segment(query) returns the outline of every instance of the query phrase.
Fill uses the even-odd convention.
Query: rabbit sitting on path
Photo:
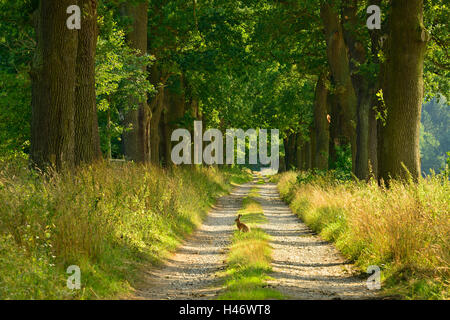
[[[235,220],[238,230],[244,232],[249,232],[249,230],[250,230],[248,226],[243,223],[240,222],[240,217],[242,217],[242,216],[240,213],[237,218]]]

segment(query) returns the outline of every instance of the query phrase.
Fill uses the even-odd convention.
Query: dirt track
[[[290,299],[368,299],[372,297],[372,292],[366,288],[366,279],[362,279],[353,275],[352,267],[333,245],[323,240],[315,234],[293,214],[290,209],[280,198],[275,184],[266,184],[261,186],[260,192],[263,209],[268,221],[262,228],[271,236],[271,245],[273,249],[272,260],[273,273],[271,276],[275,279],[268,283]]]
[[[146,274],[144,283],[135,294],[134,299],[214,299],[222,288],[223,280],[217,276],[217,272],[225,268],[226,251],[234,228],[234,219],[241,206],[242,200],[254,186],[258,186],[261,197],[258,199],[261,203],[268,221],[262,227],[271,237],[273,275],[269,285],[282,293],[289,299],[369,299],[375,296],[365,287],[365,279],[353,276],[352,267],[332,245],[322,240],[295,216],[289,208],[280,198],[275,184],[267,183],[263,185],[248,183],[237,188],[229,195],[219,199],[216,206],[212,209],[201,228],[195,232],[161,268],[151,270]]]

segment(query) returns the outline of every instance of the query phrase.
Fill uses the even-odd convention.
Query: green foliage
[[[28,73],[30,69],[30,63],[35,43],[34,37],[34,33],[31,23],[32,1],[25,0],[15,1],[6,1],[2,0],[0,3],[0,154],[11,154],[24,152],[28,152],[30,143],[31,101],[31,82]]]
[[[147,94],[152,95],[155,91],[154,86],[150,83],[147,69],[154,60],[154,56],[142,55],[136,50],[131,49],[126,43],[125,38],[125,32],[119,28],[112,11],[106,11],[103,16],[99,17],[100,35],[98,39],[96,57],[96,85],[97,105],[99,112],[99,126],[101,134],[101,145],[102,149],[106,154],[110,142],[112,142],[112,153],[113,157],[117,157],[120,152],[120,143],[121,136],[124,130],[130,130],[133,128],[124,128],[122,124],[123,116],[130,110],[135,110]]]
[[[425,174],[429,174],[431,170],[438,173],[442,170],[444,170],[447,156],[446,154],[450,149],[450,114],[449,106],[444,99],[440,100],[436,98],[423,105],[421,121],[420,142],[421,160],[422,172]]]
[[[346,144],[340,145],[335,146],[336,158],[335,162],[330,163],[330,168],[335,170],[336,179],[344,181],[352,178],[352,158],[351,149],[350,145]]]
[[[426,99],[430,100],[437,94],[442,94],[449,100],[448,94],[450,91],[450,54],[448,46],[450,39],[450,35],[448,23],[450,20],[450,7],[446,0],[435,0],[433,1],[424,1],[424,24],[431,37],[428,44],[427,55],[425,60],[424,73]]]
[[[23,72],[17,73],[9,73],[0,69],[0,154],[10,154],[20,152],[28,152],[30,145],[31,99],[31,85],[30,80],[27,74]]]

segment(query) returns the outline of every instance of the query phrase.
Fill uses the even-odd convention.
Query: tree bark
[[[154,107],[152,111],[152,114],[150,128],[150,137],[151,141],[150,142],[151,150],[150,155],[151,153],[151,163],[159,165],[160,161],[160,133],[159,127],[161,119],[162,111],[163,111],[166,98],[165,97],[165,89],[162,85],[158,90],[157,96],[153,99],[155,99]]]
[[[283,142],[285,152],[284,163],[286,170],[289,170],[290,168],[290,154],[289,141],[289,137],[286,137]]]
[[[107,152],[106,157],[108,160],[112,159],[112,152],[111,133],[111,115],[110,108],[108,108],[107,113],[107,123],[106,127],[107,143]]]
[[[320,75],[317,83],[315,92],[314,115],[314,130],[315,138],[316,142],[314,152],[314,167],[319,169],[324,170],[328,169],[329,147],[329,124],[327,118],[327,105],[328,91],[325,85],[326,78],[326,74],[324,73]]]
[[[429,36],[423,24],[423,0],[394,0],[392,4],[392,11],[390,19],[390,29],[383,86],[384,101],[387,109],[386,123],[381,129],[381,146],[379,150],[380,162],[380,178],[387,182],[390,177],[395,178],[406,179],[410,177],[403,166],[405,166],[414,180],[418,180],[420,173],[419,134],[421,111],[423,99],[423,66],[426,47]]]
[[[128,131],[123,135],[125,156],[130,159],[139,162],[150,162],[150,126],[152,114],[147,102],[147,94],[143,99],[136,110],[130,110],[125,117],[125,122],[126,126],[132,125],[132,130]],[[144,55],[147,53],[148,25],[148,4],[146,1],[141,3],[135,4],[130,3],[125,5],[125,14],[133,19],[132,29],[127,37],[130,47],[139,50],[139,55]]]
[[[180,82],[179,90],[173,90],[168,89],[166,93],[167,97],[167,102],[166,109],[164,113],[164,142],[165,144],[164,161],[167,165],[171,165],[171,155],[172,145],[171,136],[174,130],[180,126],[177,123],[183,118],[185,111],[185,106],[184,79],[181,74],[179,77],[179,84]]]
[[[309,141],[304,141],[304,142],[301,149],[301,159],[302,165],[301,170],[306,170],[311,169],[311,140],[307,140]]]
[[[311,169],[315,168],[315,156],[316,142],[315,129],[311,127],[310,130],[310,141],[309,160],[309,168]]]
[[[297,170],[301,170],[302,168],[303,163],[302,162],[302,135],[301,133],[297,133],[296,136],[296,147],[295,151],[296,153],[296,157],[295,155],[296,160],[295,164],[297,168]]]
[[[35,23],[37,42],[32,69],[30,73],[32,81],[32,119],[31,142],[31,160],[40,168],[45,169],[47,165],[52,165],[59,169],[74,165],[74,146],[75,142],[74,133],[74,112],[76,73],[76,63],[78,43],[78,30],[69,30],[66,25],[67,14],[66,8],[78,2],[74,0],[42,0],[38,10],[35,14]]]
[[[376,112],[370,107],[369,114],[369,136],[368,141],[369,147],[368,145],[369,168],[369,172],[374,178],[378,178],[378,164],[377,141],[377,127]]]
[[[291,170],[295,166],[296,160],[295,162],[296,154],[296,149],[295,151],[296,143],[296,134],[292,133],[287,139],[287,155],[286,168],[287,170]]]
[[[97,159],[101,158],[96,101],[95,82],[95,58],[97,39],[97,4],[96,0],[79,0],[79,5],[82,13],[81,28],[78,33],[78,47],[76,65],[76,71],[77,79],[75,91],[75,112],[74,116],[75,144],[75,164],[90,163]]]
[[[191,103],[190,106],[194,120],[201,121],[203,121],[202,116],[202,112],[201,114],[199,99],[196,97],[192,97]],[[194,162],[194,152],[191,152],[191,164],[195,163]],[[194,136],[194,132],[193,127],[190,131],[192,137]],[[226,142],[224,138],[223,145],[224,151],[226,147]],[[203,141],[202,143],[202,151],[203,149]]]
[[[378,178],[378,124],[376,117],[376,112],[374,108],[380,109],[381,105],[376,96],[372,96],[372,99],[369,111],[369,127],[368,148],[368,152],[369,172],[372,177]],[[380,69],[376,83],[373,84],[372,92],[377,93],[380,89],[380,79],[382,79],[382,65],[379,59],[378,55],[381,49],[382,44],[380,40],[383,30],[374,29],[369,31],[369,33],[371,40],[371,53],[370,57],[373,63],[380,65]],[[381,6],[381,0],[370,0],[368,5],[374,5]]]
[[[357,120],[356,135],[357,151],[353,171],[356,177],[365,181],[368,177],[369,169],[368,165],[369,159],[369,113],[370,107],[374,93],[372,88],[374,84],[370,83],[366,76],[360,72],[359,64],[364,64],[367,60],[367,53],[365,48],[358,37],[357,31],[360,24],[357,14],[358,0],[354,0],[343,3],[343,16],[342,27],[344,31],[344,37],[348,50],[350,58],[350,71],[354,90],[357,97]]]
[[[357,97],[352,82],[350,70],[349,58],[347,53],[348,49],[345,43],[343,31],[338,14],[335,8],[326,3],[321,6],[321,15],[325,30],[325,34],[327,45],[327,52],[328,60],[336,89],[336,96],[340,106],[343,110],[342,114],[344,118],[343,129],[350,142],[352,150],[352,156],[353,170],[355,170],[357,147],[356,133],[357,115]]]
[[[369,172],[369,115],[370,107],[372,99],[372,91],[368,89],[368,84],[367,80],[362,77],[360,79],[360,83],[358,101],[358,108],[357,113],[358,117],[357,128],[357,146],[356,163],[354,172],[357,178],[363,180],[367,180]]]
[[[338,104],[336,96],[333,94],[329,94],[328,97],[330,112],[330,132],[329,155],[329,169],[337,169],[335,164],[337,160],[337,146],[340,146],[342,143],[342,127],[341,123],[343,122],[341,113],[341,109]]]

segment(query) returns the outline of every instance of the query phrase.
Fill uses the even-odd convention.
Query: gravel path
[[[273,273],[270,275],[275,279],[268,282],[269,286],[281,292],[289,299],[367,299],[374,298],[373,292],[366,288],[366,279],[354,276],[351,264],[346,263],[345,259],[333,245],[323,240],[312,232],[309,228],[294,215],[290,209],[280,198],[276,185],[271,182],[260,186],[259,192],[261,196],[260,200],[268,223],[261,226],[271,237],[271,245],[273,249],[272,260]]]
[[[261,202],[268,222],[261,226],[271,236],[273,277],[269,282],[269,286],[281,292],[289,299],[368,299],[374,297],[372,292],[365,287],[365,279],[354,277],[351,266],[332,245],[322,240],[295,216],[290,209],[280,198],[275,184],[269,183],[262,185],[250,183],[238,187],[229,195],[220,198],[209,214],[201,228],[194,233],[161,268],[149,270],[141,289],[137,290],[131,299],[196,299],[214,299],[222,289],[223,279],[217,277],[217,273],[225,268],[226,253],[235,227],[234,222],[237,210],[241,208],[242,200],[254,186],[258,186],[261,197],[257,200]]]
[[[177,299],[190,300],[213,299],[221,289],[223,281],[216,276],[217,272],[225,268],[226,251],[230,243],[232,233],[235,227],[234,220],[242,204],[242,200],[248,193],[252,184],[248,183],[237,187],[231,194],[219,198],[216,205],[208,215],[204,223],[177,251],[173,256],[166,261],[164,267],[150,270],[145,278],[143,288],[137,291],[132,299],[153,299],[158,300]]]

